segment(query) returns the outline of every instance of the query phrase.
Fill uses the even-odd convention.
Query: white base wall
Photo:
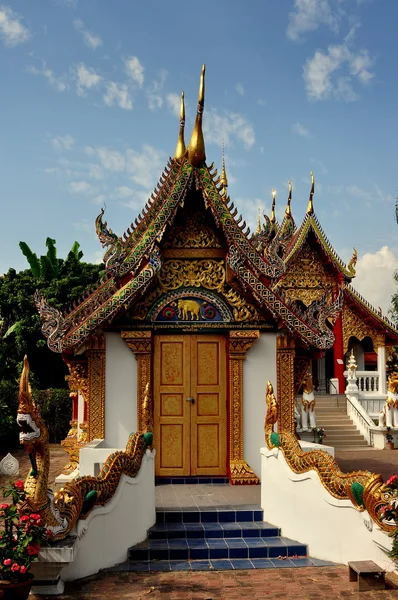
[[[349,500],[339,500],[330,495],[321,483],[314,469],[304,474],[295,474],[288,466],[281,451],[276,448],[269,450],[262,447],[261,452],[262,474],[261,505],[264,512],[264,520],[280,527],[283,535],[308,545],[309,556],[346,565],[349,561],[372,560],[385,570],[394,570],[394,564],[386,554],[391,548],[391,538],[376,526],[366,511],[361,513],[355,509]]]
[[[146,539],[148,530],[156,521],[155,508],[154,461],[155,451],[147,451],[143,458],[141,469],[135,478],[128,477],[123,475],[116,492],[111,501],[102,507],[94,508],[86,519],[78,521],[76,531],[78,545],[75,549],[73,562],[62,570],[60,578],[64,581],[71,581],[97,573],[100,569],[112,566],[126,560],[128,548]]]
[[[244,449],[244,459],[253,470],[257,476],[261,478],[261,458],[258,450],[264,445],[264,420],[266,412],[265,391],[268,378],[272,383],[277,396],[276,365],[276,333],[261,333],[259,338],[248,351],[243,366],[243,427]]]
[[[107,446],[113,448],[125,448],[130,433],[137,431],[137,362],[133,353],[118,333],[106,333],[106,349],[105,390],[105,441]]]

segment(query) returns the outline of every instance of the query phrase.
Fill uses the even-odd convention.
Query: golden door
[[[220,335],[160,335],[155,337],[154,378],[154,409],[155,431],[154,445],[156,449],[156,474],[161,476],[218,475],[226,475],[226,361],[225,338]]]

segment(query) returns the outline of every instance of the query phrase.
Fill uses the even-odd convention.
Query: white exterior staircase
[[[347,399],[345,395],[315,395],[316,407],[315,409],[317,426],[325,429],[325,435],[324,444],[332,446],[339,450],[353,449],[367,447],[368,445],[365,439],[360,433],[352,421],[347,415],[347,411],[346,407]]]

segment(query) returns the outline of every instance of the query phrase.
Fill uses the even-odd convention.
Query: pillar
[[[295,339],[288,335],[281,334],[277,336],[277,388],[278,410],[278,433],[288,432],[294,434],[295,431],[294,422],[295,389],[294,372],[295,345]]]
[[[261,333],[257,330],[251,331],[240,330],[229,332],[229,389],[230,405],[229,409],[230,415],[229,454],[230,466],[230,484],[258,484],[259,480],[251,468],[244,460],[243,435],[243,362],[249,349]]]
[[[383,334],[383,339],[378,339],[377,356],[377,367],[379,376],[378,385],[378,393],[385,395],[387,392],[386,369],[386,351],[384,335]]]
[[[151,372],[153,345],[152,331],[122,331],[121,336],[132,351],[137,361],[137,419],[138,431],[144,431],[146,427],[143,417],[142,408],[144,402],[147,385],[151,386]],[[153,404],[150,403],[151,410],[153,413]],[[153,414],[149,416],[153,418]]]
[[[344,360],[343,329],[342,322],[342,314],[340,313],[335,322],[333,331],[335,338],[333,349],[334,357],[334,378],[338,380],[339,386],[339,393],[343,393],[345,388],[345,382],[344,373],[345,369]]]
[[[103,334],[97,336],[93,336],[89,339],[86,352],[88,359],[88,393],[89,399],[87,408],[88,434],[88,441],[95,439],[105,439],[105,338]]]

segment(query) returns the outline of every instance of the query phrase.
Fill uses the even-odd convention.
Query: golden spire
[[[178,141],[176,147],[174,158],[178,160],[184,156],[186,150],[184,138],[185,118],[185,110],[184,95],[183,91],[181,95],[180,114],[180,125]]]
[[[314,176],[312,171],[310,172],[311,178],[311,189],[307,207],[306,214],[311,215],[314,213],[313,203],[314,187]]]
[[[276,221],[275,211],[276,197],[276,190],[274,189],[272,189],[272,205],[270,221],[271,223],[275,223]]]
[[[256,235],[260,234],[262,230],[261,223],[261,210],[262,209],[258,208],[258,215],[256,231]]]
[[[292,196],[292,186],[291,181],[288,182],[289,190],[287,204],[285,211],[285,215],[287,216],[291,216],[291,205],[290,207]]]
[[[188,148],[188,160],[192,166],[197,167],[204,163],[206,159],[205,151],[205,147],[202,126],[202,119],[204,106],[205,84],[205,66],[203,64],[200,79],[197,113],[195,122]]]
[[[224,145],[224,141],[222,144],[222,169],[220,181],[221,185],[223,186],[222,195],[225,196],[227,195],[228,180],[227,179],[225,163]]]

